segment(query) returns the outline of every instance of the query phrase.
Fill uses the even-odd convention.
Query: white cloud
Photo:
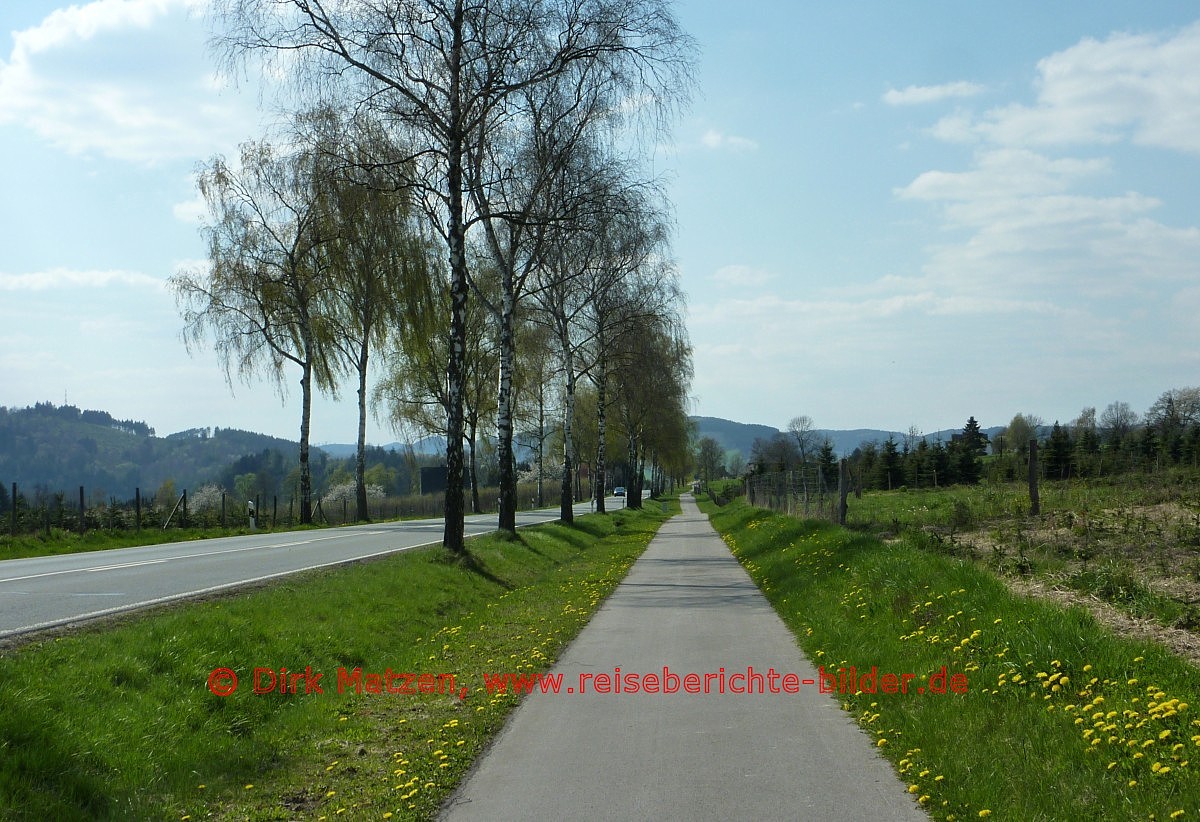
[[[206,156],[216,146],[233,145],[258,118],[242,96],[227,92],[221,96],[206,51],[204,27],[195,15],[208,4],[203,0],[96,0],[53,11],[39,25],[13,33],[12,53],[0,61],[0,124],[11,123],[28,128],[50,143],[72,154],[97,154],[145,165],[165,160]]]
[[[882,100],[892,106],[922,104],[938,102],[948,99],[969,97],[977,95],[985,90],[984,86],[973,82],[960,81],[940,85],[930,86],[917,86],[911,85],[902,90],[891,89],[884,94]]]
[[[154,289],[162,289],[165,285],[163,280],[138,272],[115,270],[75,270],[56,268],[45,271],[17,274],[0,272],[0,291],[41,291],[86,288],[90,289],[114,286]]]
[[[1111,163],[1103,158],[1081,160],[1072,158],[1052,159],[1032,151],[1021,149],[998,149],[980,152],[976,156],[974,170],[964,172],[927,171],[923,173],[908,185],[895,191],[901,198],[924,200],[985,200],[1022,195],[1035,195],[1065,191],[1076,181],[1108,171]]]
[[[187,224],[197,224],[207,217],[207,206],[202,196],[198,194],[190,199],[173,204],[172,213],[176,219]]]
[[[759,146],[757,142],[748,138],[732,135],[728,135],[714,129],[709,129],[702,136],[700,142],[706,148],[713,150],[729,150],[738,152],[758,150]]]
[[[1009,296],[1035,293],[1055,306],[1084,308],[1091,316],[1111,319],[1161,315],[1184,284],[1200,279],[1200,227],[1170,224],[1170,203],[1134,189],[1141,179],[1124,177],[1130,170],[1131,146],[1146,146],[1200,154],[1200,23],[1178,31],[1143,35],[1115,34],[1104,40],[1088,39],[1039,61],[1034,105],[1013,103],[991,109],[978,116],[962,109],[939,120],[930,132],[942,141],[980,144],[966,170],[928,169],[894,192],[900,199],[925,203],[935,208],[947,239],[930,249],[920,282],[937,293],[971,299],[998,294]],[[1088,156],[1053,156],[1051,152],[1065,146],[1088,148]]]
[[[1128,140],[1143,145],[1200,153],[1200,22],[1174,32],[1136,35],[1117,33],[1104,40],[1086,39],[1038,62],[1037,97],[1033,105],[1015,103],[992,109],[975,119],[959,112],[939,122],[932,132],[943,139],[962,140],[969,135],[1003,146],[1106,145]]]

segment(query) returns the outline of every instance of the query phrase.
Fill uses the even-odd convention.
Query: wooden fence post
[[[838,522],[840,526],[845,526],[847,517],[847,500],[849,488],[849,467],[847,458],[842,458],[839,462],[839,478],[838,491],[839,495]]]
[[[136,530],[140,532],[141,528],[141,502],[140,487],[135,487],[135,524]]]
[[[1040,515],[1040,503],[1038,483],[1039,474],[1038,461],[1038,442],[1035,437],[1029,441],[1028,480],[1030,500],[1030,515]]]
[[[12,482],[10,520],[10,535],[15,538],[16,534],[17,520],[18,486],[16,482]]]
[[[85,505],[85,490],[82,484],[79,488],[79,508],[80,514],[79,531],[81,535],[84,535],[86,526],[85,521],[86,508]]]

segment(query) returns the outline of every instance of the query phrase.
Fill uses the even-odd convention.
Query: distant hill
[[[298,483],[299,444],[294,441],[236,429],[196,428],[160,437],[145,422],[114,419],[109,413],[46,402],[27,408],[0,408],[0,484],[8,491],[15,482],[23,495],[52,495],[62,491],[74,500],[80,486],[95,505],[113,498],[129,500],[139,488],[144,498],[156,494],[169,479],[176,493],[214,483],[228,490],[291,498]],[[397,442],[383,448],[368,446],[366,457],[369,483],[382,486],[389,495],[412,493],[417,467],[444,461],[444,438],[426,438],[415,443],[415,455]],[[309,463],[314,491],[320,495],[333,486],[354,481],[354,446],[313,446]]]
[[[253,474],[263,494],[283,493],[298,462],[297,442],[236,429],[198,428],[159,437],[145,422],[115,419],[106,412],[40,403],[30,408],[0,408],[0,483],[7,489],[15,482],[23,491],[74,492],[82,485],[91,499],[131,499],[137,487],[148,496],[170,479],[177,489],[196,489],[212,481],[232,490],[240,477]],[[713,436],[725,451],[739,451],[748,458],[756,438],[769,439],[780,432],[773,427],[699,416],[691,418],[700,437]],[[395,442],[369,449],[366,465],[378,468],[372,481],[385,484],[390,493],[409,493],[412,469],[406,445]],[[344,482],[353,475],[354,445],[331,444],[314,447],[311,461],[314,488],[319,491],[328,483]],[[830,438],[838,455],[847,455],[866,441],[885,441],[890,435],[903,442],[903,433],[872,429],[820,430],[817,435]],[[419,464],[436,464],[445,458],[444,438],[430,437],[412,444]],[[949,442],[956,429],[927,434],[925,439]],[[533,453],[517,439],[517,460],[532,460]],[[491,440],[484,436],[480,447],[487,448]],[[989,437],[1001,428],[984,429]]]
[[[690,418],[697,426],[697,437],[713,437],[725,451],[740,451],[748,460],[755,439],[769,439],[780,433],[779,429],[765,425],[741,423],[718,418],[696,416]],[[820,429],[816,432],[819,441],[827,437],[832,441],[836,452],[840,455],[848,455],[863,443],[874,440],[884,441],[891,435],[899,439],[903,437],[899,433],[873,429],[831,430]]]
[[[444,437],[425,437],[412,444],[413,452],[421,455],[444,456],[446,449],[446,441]],[[327,443],[317,446],[331,457],[341,459],[355,456],[357,448],[355,443]],[[409,445],[398,441],[394,441],[377,447],[385,451],[405,452]]]
[[[740,451],[748,458],[754,441],[759,438],[768,439],[779,433],[778,429],[766,425],[746,424],[718,418],[698,416],[688,418],[697,426],[697,438],[710,437],[717,441],[725,451]]]
[[[692,416],[691,420],[697,425],[697,437],[713,437],[726,452],[738,450],[748,459],[755,439],[768,439],[780,433],[779,429],[764,425],[740,423],[719,418]],[[818,442],[828,437],[832,442],[835,452],[840,456],[847,456],[863,444],[872,441],[884,442],[890,437],[903,444],[906,433],[874,429],[853,429],[849,430],[817,429]],[[954,435],[960,433],[961,429],[949,429],[922,435],[930,443],[938,441],[949,443]],[[1004,427],[993,427],[983,430],[990,437]]]
[[[31,408],[11,409],[0,407],[0,482],[29,489],[41,488],[51,492],[76,490],[81,484],[89,495],[100,494],[126,499],[132,497],[136,488],[152,494],[165,480],[172,479],[178,488],[196,488],[217,478],[231,463],[251,453],[278,452],[284,460],[298,461],[298,444],[284,439],[233,429],[194,429],[159,438],[145,422],[113,419],[107,412],[80,409],[74,406],[40,403]]]

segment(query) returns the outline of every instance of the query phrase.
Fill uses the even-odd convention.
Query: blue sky
[[[1069,422],[1083,408],[1122,400],[1142,412],[1166,389],[1200,384],[1200,14],[1194,2],[816,3],[682,1],[675,11],[700,45],[697,99],[655,153],[654,169],[671,175],[678,226],[675,249],[688,301],[688,324],[695,351],[694,413],[783,427],[792,416],[808,413],[821,428],[960,428],[970,414],[986,426],[1004,424],[1018,411]],[[218,74],[206,47],[205,0],[77,0],[76,4],[7,0],[0,6],[0,406],[64,401],[146,421],[162,434],[203,425],[246,428],[296,438],[299,392],[282,399],[268,382],[229,387],[212,350],[188,353],[179,339],[181,322],[164,280],[203,256],[192,171],[197,163],[261,134],[270,117],[253,81],[236,88]],[[350,442],[354,435],[353,390],[340,401],[320,400],[314,410],[314,442]],[[373,421],[370,439],[389,442],[394,433]]]

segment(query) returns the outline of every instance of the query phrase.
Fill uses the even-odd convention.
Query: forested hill
[[[697,438],[710,437],[717,441],[724,451],[739,451],[748,458],[755,439],[769,440],[779,433],[779,429],[764,425],[742,423],[719,418],[700,416],[690,416],[690,421],[696,425]]]
[[[740,423],[719,418],[694,416],[690,420],[695,423],[698,437],[713,437],[725,452],[738,451],[749,460],[755,440],[768,441],[780,433],[779,429],[764,425]],[[820,442],[828,438],[833,444],[835,452],[841,455],[847,455],[864,443],[871,441],[885,441],[890,435],[898,440],[904,438],[902,433],[873,429],[835,430],[820,429],[815,432]],[[929,436],[935,439],[943,434],[948,441],[950,432],[939,432]]]
[[[90,496],[100,493],[124,499],[133,497],[135,487],[151,494],[168,479],[178,488],[198,488],[201,484],[218,480],[231,464],[247,455],[276,451],[284,461],[294,464],[298,457],[298,444],[283,439],[234,429],[195,429],[159,438],[145,422],[115,419],[104,411],[81,410],[75,406],[40,403],[31,408],[12,409],[0,407],[0,481],[7,487],[14,482],[24,488],[42,488],[49,491],[76,491],[81,484]],[[314,460],[324,456],[314,452]]]
[[[747,424],[711,417],[694,416],[689,418],[696,426],[697,438],[712,437],[725,452],[739,451],[745,459],[749,460],[755,439],[768,441],[780,433],[779,429],[763,425]],[[819,442],[829,439],[837,455],[848,456],[857,448],[868,442],[882,443],[890,437],[902,443],[906,435],[900,432],[875,429],[855,429],[851,430],[817,429],[815,433]],[[948,429],[925,434],[923,438],[928,442],[949,442],[960,429]],[[989,435],[1003,429],[994,427],[983,431]]]

